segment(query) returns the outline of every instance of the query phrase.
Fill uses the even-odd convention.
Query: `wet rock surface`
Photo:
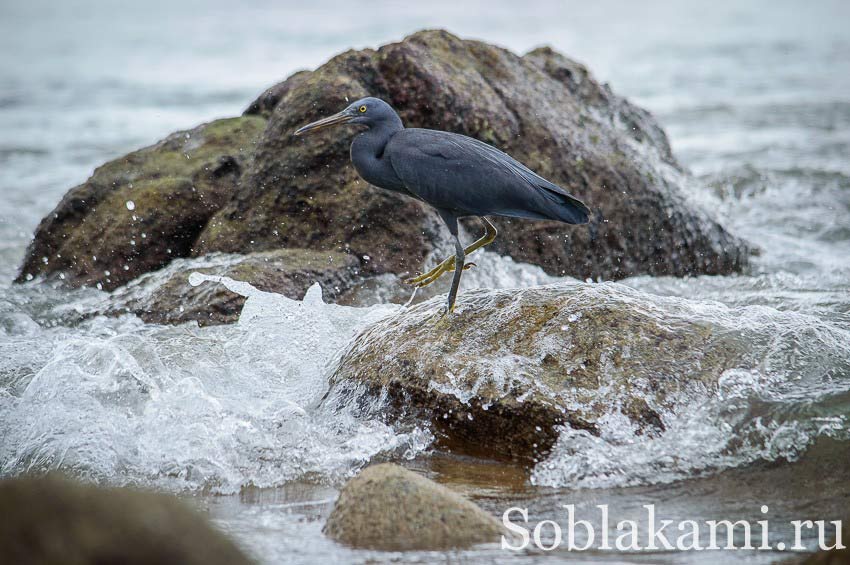
[[[203,326],[237,322],[246,298],[228,290],[222,285],[205,285],[192,286],[189,281],[190,273],[224,276],[249,283],[259,290],[280,294],[292,299],[302,299],[309,287],[318,282],[322,286],[324,300],[333,301],[360,280],[357,274],[358,262],[349,255],[300,249],[284,249],[243,255],[214,255],[199,259],[175,261],[163,270],[148,274],[115,291],[111,296],[109,314],[134,313],[147,323],[174,324],[196,321]]]
[[[353,547],[384,550],[433,550],[468,547],[477,543],[498,542],[502,533],[502,527],[496,519],[471,502],[443,486],[394,464],[380,464],[368,467],[344,486],[323,530],[326,535],[339,542]]]
[[[4,509],[3,524],[0,528],[0,555],[5,563],[20,565],[52,563],[89,564],[121,563],[126,564],[180,563],[185,564],[247,564],[251,562],[237,547],[203,518],[172,496],[115,488],[101,488],[83,485],[55,477],[6,479],[0,483],[0,506]]]
[[[349,101],[365,95],[381,96],[395,106],[407,126],[437,128],[469,135],[501,148],[586,201],[594,212],[589,226],[574,227],[558,223],[495,219],[501,234],[491,249],[521,261],[542,266],[549,274],[614,279],[636,274],[673,275],[730,273],[745,269],[751,249],[687,199],[683,187],[691,180],[673,158],[665,134],[651,116],[596,81],[585,67],[545,47],[522,56],[482,42],[462,40],[444,31],[423,31],[377,50],[347,51],[314,71],[301,71],[263,93],[241,117],[200,126],[101,166],[86,183],[71,190],[39,226],[20,273],[19,281],[41,275],[61,276],[73,286],[99,284],[108,291],[184,256],[202,256],[211,252],[246,253],[292,247],[345,253],[354,256],[364,274],[407,273],[420,269],[427,255],[445,242],[446,231],[430,208],[415,200],[375,188],[360,180],[348,159],[348,146],[356,128],[339,128],[302,139],[291,136],[299,125],[342,108]],[[470,219],[467,228],[476,233],[481,229]]]
[[[546,453],[555,442],[563,425],[595,434],[602,419],[621,418],[638,435],[663,432],[666,412],[713,393],[723,370],[745,364],[745,346],[732,333],[694,314],[684,302],[654,297],[614,283],[588,284],[577,282],[518,290],[474,290],[464,293],[453,316],[441,319],[442,299],[430,300],[375,323],[357,337],[332,376],[332,386],[357,394],[389,395],[398,418],[408,415],[430,419],[449,444],[463,451],[492,457],[535,458]]]
[[[70,190],[58,205],[39,225],[20,271],[18,283],[40,275],[60,276],[72,286],[95,285],[111,290],[145,273],[161,268],[176,258],[193,255],[197,237],[212,214],[231,198],[258,139],[265,126],[265,119],[250,116],[220,120],[173,134],[156,144],[104,164],[83,184]]]

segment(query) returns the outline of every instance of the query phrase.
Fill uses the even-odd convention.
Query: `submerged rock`
[[[145,275],[113,293],[109,313],[116,314],[132,312],[146,322],[176,324],[196,320],[201,326],[237,322],[246,298],[220,285],[189,285],[189,275],[194,272],[210,275],[225,276],[247,282],[259,290],[280,294],[292,299],[301,299],[309,287],[318,282],[322,287],[325,299],[333,300],[357,282],[357,261],[349,255],[332,252],[319,252],[301,249],[284,249],[243,255],[214,255],[201,259],[177,260],[163,270]]]
[[[237,547],[203,518],[172,496],[115,488],[109,489],[83,485],[53,477],[6,479],[0,483],[0,507],[4,509],[3,523],[0,527],[0,554],[4,563],[20,565],[51,563],[86,564],[93,565],[111,563],[134,564],[172,563],[213,565],[218,564],[238,565],[251,562]]]
[[[326,535],[339,542],[353,547],[384,550],[435,550],[467,547],[477,543],[498,542],[503,531],[499,522],[476,505],[448,489],[419,475],[393,464],[379,464],[367,468],[344,486],[323,530]]]
[[[405,414],[429,418],[452,446],[489,456],[536,457],[549,451],[563,425],[595,433],[602,419],[621,418],[634,434],[653,434],[664,430],[664,412],[698,398],[704,399],[725,369],[738,366],[744,354],[744,345],[732,335],[689,310],[681,301],[662,299],[616,284],[587,284],[578,282],[519,290],[472,290],[464,293],[453,316],[441,319],[442,299],[433,299],[381,320],[364,331],[342,357],[331,379],[343,399],[363,393],[389,396],[397,418]]]
[[[204,255],[211,252],[244,253],[291,247],[343,252],[354,256],[365,274],[402,273],[419,270],[427,255],[446,240],[445,230],[431,210],[418,201],[372,187],[358,178],[348,159],[348,145],[356,128],[339,128],[299,140],[290,135],[298,125],[341,109],[348,101],[367,94],[383,97],[395,106],[408,126],[437,128],[467,134],[501,148],[587,201],[594,213],[589,226],[575,227],[558,223],[496,219],[501,235],[491,249],[542,267],[550,274],[614,279],[636,274],[674,275],[735,273],[746,266],[750,249],[686,198],[681,186],[690,180],[673,158],[665,134],[651,116],[596,81],[585,67],[545,47],[522,56],[478,41],[465,41],[443,31],[424,31],[376,50],[347,51],[312,72],[302,71],[266,91],[241,118],[222,120],[171,136],[160,143],[103,165],[85,184],[71,190],[37,230],[18,278],[60,274],[72,285],[99,284],[109,290],[180,257]]]
[[[98,285],[107,290],[113,289],[147,272],[159,269],[176,258],[192,255],[197,238],[209,219],[236,191],[242,172],[265,125],[265,119],[253,115],[216,121],[173,134],[157,144],[134,152],[103,165],[83,184],[70,190],[55,209],[40,223],[20,271],[18,282],[40,275],[60,275],[72,286]]]

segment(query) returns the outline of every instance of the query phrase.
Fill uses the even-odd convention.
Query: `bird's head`
[[[389,104],[380,99],[372,97],[366,97],[352,103],[341,112],[306,125],[295,131],[293,135],[299,135],[338,124],[358,124],[373,128],[385,124],[400,124],[400,118]]]

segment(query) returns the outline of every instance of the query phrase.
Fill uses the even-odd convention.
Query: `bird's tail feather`
[[[572,196],[561,190],[553,190],[546,186],[538,185],[544,198],[545,204],[545,211],[554,219],[572,224],[584,224],[588,222],[590,213],[590,209],[580,200]]]

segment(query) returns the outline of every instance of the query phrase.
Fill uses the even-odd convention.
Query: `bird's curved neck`
[[[400,182],[391,165],[384,155],[386,147],[392,137],[404,128],[399,118],[396,122],[385,122],[375,126],[357,135],[351,144],[351,160],[359,174],[368,182],[374,185],[385,188],[393,188]]]
[[[369,150],[374,156],[378,157],[382,154],[385,147],[393,135],[404,128],[403,124],[398,116],[394,115],[395,120],[389,120],[383,121],[373,126],[357,135],[355,141],[363,150]]]

